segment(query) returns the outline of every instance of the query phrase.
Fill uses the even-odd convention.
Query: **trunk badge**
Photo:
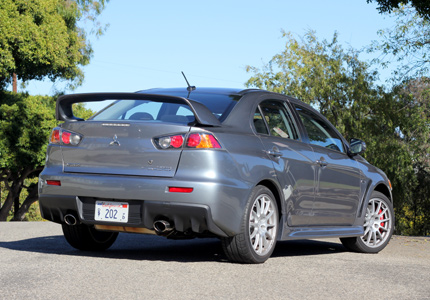
[[[112,141],[111,141],[109,145],[112,146],[120,146],[120,143],[119,143],[117,135],[115,134]]]

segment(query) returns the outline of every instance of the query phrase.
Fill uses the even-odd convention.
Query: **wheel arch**
[[[393,201],[391,191],[389,187],[385,184],[384,183],[380,183],[375,186],[374,191],[375,191],[379,192],[383,194],[393,203]]]
[[[279,188],[277,184],[271,180],[267,179],[260,181],[257,185],[257,186],[260,185],[264,186],[270,190],[273,194],[275,197],[276,203],[278,207],[279,218],[281,219],[283,214],[283,207],[281,199],[281,194]]]

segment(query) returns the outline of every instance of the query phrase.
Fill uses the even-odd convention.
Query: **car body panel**
[[[316,113],[314,109],[293,98],[261,90],[247,90],[200,88],[191,92],[184,89],[156,89],[145,91],[141,94],[97,94],[65,97],[57,102],[57,119],[66,121],[59,128],[83,134],[82,144],[75,147],[52,144],[48,145],[46,165],[39,178],[39,200],[43,217],[54,222],[63,223],[64,214],[77,214],[79,222],[86,224],[100,224],[115,225],[94,220],[94,202],[98,199],[131,203],[131,220],[127,226],[153,229],[153,222],[161,216],[173,220],[177,230],[191,235],[210,234],[221,237],[234,236],[241,232],[241,224],[247,202],[253,188],[258,185],[266,185],[277,198],[281,227],[277,237],[281,240],[303,238],[359,236],[363,234],[364,211],[373,190],[382,191],[388,198],[392,199],[387,177],[382,171],[371,165],[359,155],[352,156],[347,151],[349,144],[341,137],[345,149],[344,153],[311,145],[305,129],[292,104],[298,104]],[[160,123],[143,121],[82,121],[72,115],[72,103],[83,100],[120,99],[119,95],[129,99],[154,99],[190,106],[196,120],[187,124]],[[257,133],[252,118],[259,104],[266,99],[282,101],[292,113],[300,139],[293,140]],[[221,149],[190,149],[186,148],[161,150],[154,145],[153,138],[167,134],[190,134],[195,132],[212,134],[219,142]],[[216,98],[219,93],[226,102],[223,110],[208,114],[217,108],[211,102],[207,106],[199,102],[200,97],[210,95]],[[194,189],[189,193],[169,193],[169,187],[184,187]],[[61,180],[61,186],[47,185],[48,180]],[[103,124],[130,124],[127,126],[103,126]],[[277,150],[282,156],[270,155],[270,150]],[[112,145],[117,140],[120,145]]]

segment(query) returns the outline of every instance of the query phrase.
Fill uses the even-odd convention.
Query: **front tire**
[[[368,253],[377,253],[384,249],[389,242],[394,230],[394,221],[395,223],[393,206],[390,200],[382,193],[374,191],[372,194],[367,207],[364,223],[364,235],[360,237],[342,238],[340,239],[342,243],[347,249],[355,252]]]
[[[222,239],[222,243],[223,249],[228,259],[233,262],[257,264],[258,263],[263,263],[270,257],[274,250],[276,244],[279,224],[279,219],[277,203],[273,194],[269,189],[263,186],[256,186],[253,190],[248,200],[242,221],[241,228],[241,232],[235,236]]]
[[[108,249],[115,241],[118,235],[118,232],[105,232],[96,230],[93,226],[88,226],[84,224],[72,225],[62,224],[63,234],[69,244],[73,247],[79,250],[90,251],[102,251]]]

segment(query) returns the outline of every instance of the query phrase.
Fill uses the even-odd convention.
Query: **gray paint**
[[[363,234],[364,208],[373,190],[382,190],[391,200],[391,193],[385,173],[366,162],[360,155],[353,156],[328,149],[308,144],[306,132],[296,114],[295,118],[302,141],[293,141],[273,136],[256,134],[252,120],[254,111],[260,102],[269,99],[297,103],[313,110],[295,99],[277,94],[258,90],[233,91],[243,96],[222,124],[214,120],[203,105],[193,101],[193,92],[188,99],[168,96],[154,96],[159,102],[168,97],[169,101],[184,101],[193,108],[197,123],[189,126],[135,121],[126,122],[131,126],[123,127],[103,126],[101,121],[74,121],[68,109],[74,101],[88,99],[88,95],[60,98],[57,103],[57,118],[67,121],[60,127],[85,135],[79,147],[48,145],[46,166],[39,178],[40,207],[44,218],[60,223],[64,214],[76,211],[83,223],[94,224],[94,220],[83,218],[83,203],[94,198],[135,201],[140,218],[138,222],[129,226],[150,228],[157,213],[165,215],[181,224],[181,230],[193,231],[197,235],[207,230],[218,236],[232,236],[239,232],[246,202],[253,187],[262,183],[268,186],[278,198],[282,228],[279,233],[279,240],[333,236],[358,236]],[[152,143],[151,138],[167,134],[187,133],[189,132],[211,132],[218,139],[223,149],[187,149],[159,150]],[[170,186],[193,187],[194,191],[188,194],[170,193],[166,189]],[[61,180],[61,187],[46,185],[46,180]],[[109,145],[116,135],[120,143],[119,147]],[[271,149],[280,152],[281,156],[269,155]],[[93,99],[107,99],[106,93],[99,97],[92,94]],[[227,90],[208,89],[213,93]],[[126,94],[130,99],[139,94]],[[152,96],[144,93],[145,100]],[[343,139],[346,149],[350,145]],[[155,90],[159,95],[164,90]],[[319,164],[322,159],[327,165]],[[206,89],[197,89],[202,93]]]

